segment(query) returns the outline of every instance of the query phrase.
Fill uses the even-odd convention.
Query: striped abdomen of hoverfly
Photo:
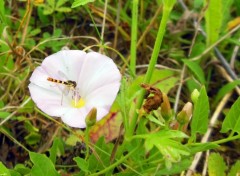
[[[75,81],[67,80],[68,81],[63,81],[51,78],[52,77],[48,77],[47,79],[48,81],[60,84],[63,84],[68,87],[71,88],[75,89],[77,85]]]

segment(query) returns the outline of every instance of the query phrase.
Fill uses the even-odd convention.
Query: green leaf
[[[148,120],[161,126],[165,126],[165,124],[159,120],[154,117],[155,116],[149,115],[145,117],[148,119]]]
[[[31,175],[38,176],[60,176],[60,175],[55,169],[53,164],[50,159],[45,156],[44,154],[40,154],[32,152],[29,152],[30,158],[34,165],[32,168],[31,173]]]
[[[193,61],[187,60],[188,59],[183,59],[183,61],[187,66],[193,73],[199,81],[203,84],[207,83],[206,82],[203,70],[202,69],[199,65],[199,64]]]
[[[225,40],[231,44],[234,44],[240,46],[240,41],[238,39],[232,38],[227,38],[229,39]]]
[[[54,11],[54,9],[48,6],[45,6],[44,10],[43,11],[44,16],[45,15],[49,15],[53,13]]]
[[[209,108],[209,102],[207,94],[205,87],[202,87],[200,91],[200,94],[196,103],[195,105],[194,103],[194,108],[192,120],[191,126],[191,130],[192,136],[195,136],[198,131],[200,134],[204,134],[207,130],[208,126],[208,122]]]
[[[0,100],[0,108],[3,108],[4,107],[4,103],[3,100]]]
[[[126,130],[128,130],[129,126],[129,120],[128,116],[129,112],[129,109],[131,105],[130,104],[132,101],[129,100],[129,85],[126,78],[124,76],[121,81],[121,84],[119,96],[117,96],[116,103],[117,101],[116,105],[117,104],[121,107],[119,108],[121,113],[125,129]]]
[[[70,0],[58,0],[56,4],[56,8],[58,8],[62,6],[64,4]]]
[[[28,168],[23,164],[17,164],[14,168],[14,170],[21,174],[21,175],[25,175],[29,174],[31,170]]]
[[[56,11],[61,12],[68,13],[66,12],[71,12],[72,9],[67,7],[60,7],[56,9]]]
[[[23,176],[21,174],[14,170],[9,170],[11,175],[12,176]]]
[[[234,2],[234,6],[236,9],[236,13],[239,17],[240,15],[240,0],[235,0]]]
[[[4,119],[10,115],[12,113],[6,112],[1,112],[0,110],[0,119]]]
[[[238,98],[232,106],[224,120],[222,126],[221,132],[224,133],[228,132],[230,130],[234,131],[232,132],[237,132],[239,135],[240,131],[240,97],[238,97]]]
[[[77,164],[79,168],[83,171],[87,173],[88,172],[89,172],[88,168],[88,164],[84,159],[79,157],[76,157],[72,159],[77,163]]]
[[[153,72],[153,76],[152,76],[150,84],[153,85],[158,88],[163,92],[167,94],[176,84],[179,80],[179,74],[171,70],[161,70],[155,69]],[[137,77],[130,86],[129,93],[130,96],[128,97],[134,97],[136,96],[136,92],[139,92],[140,88],[140,84],[143,82],[144,78],[145,75],[141,75]]]
[[[160,152],[168,161],[173,162],[179,162],[181,158],[181,155],[189,155],[189,149],[185,146],[181,144],[178,140],[171,138],[187,138],[188,136],[184,133],[180,131],[172,130],[163,130],[156,133],[147,134],[139,135],[135,136],[135,138],[144,138],[145,140],[145,144],[144,144],[147,150],[153,149],[152,148],[153,146],[157,147]]]
[[[39,129],[34,126],[27,118],[23,116],[19,116],[17,119],[20,121],[24,121],[24,127],[29,133],[34,132],[39,132]]]
[[[10,172],[9,171],[1,161],[0,164],[0,175],[7,176],[11,176]]]
[[[86,5],[88,3],[96,1],[94,0],[75,0],[72,5],[71,8],[74,8],[79,6]]]
[[[236,80],[234,81],[229,83],[223,86],[218,92],[215,99],[213,104],[216,105],[216,102],[217,104],[219,100],[232,90],[238,85],[240,85],[240,80]]]
[[[208,159],[208,172],[209,176],[225,176],[226,174],[225,175],[225,170],[227,169],[226,165],[223,159],[220,154],[216,153],[212,153],[212,155],[211,153]]]
[[[29,32],[28,37],[33,37],[41,33],[41,29],[39,28],[35,28],[37,29],[33,29]]]
[[[225,30],[227,27],[228,22],[231,17],[231,7],[234,1],[235,0],[221,0],[222,4],[222,14],[225,14],[223,15],[222,24],[222,30]]]
[[[192,51],[190,57],[191,58],[198,56],[203,53],[206,49],[206,44],[202,42],[196,42],[193,46]]]
[[[6,19],[5,8],[6,8],[5,1],[4,0],[0,0],[0,20],[2,24],[3,22],[3,24],[6,23]],[[1,34],[2,32],[2,27],[3,27],[1,23],[0,29]]]
[[[198,9],[202,8],[203,2],[202,0],[194,0],[193,5],[194,3],[194,9]]]
[[[32,145],[36,144],[40,141],[41,137],[41,135],[40,134],[35,132],[32,132],[23,138],[26,140],[27,144]]]
[[[193,92],[195,88],[196,89],[200,90],[201,89],[201,85],[199,85],[198,80],[197,82],[195,78],[194,80],[193,76],[191,79],[190,77],[187,81],[186,79],[186,84],[189,90],[189,92]]]
[[[79,130],[77,130],[76,129],[75,134],[70,134],[66,140],[65,141],[66,145],[75,146],[77,142],[82,142],[80,138],[77,136],[83,136],[83,134],[84,136],[83,131]]]
[[[48,5],[53,8],[55,7],[55,3],[57,3],[55,1],[57,0],[47,0]]]
[[[223,19],[223,14],[222,9],[223,11],[222,4],[222,0],[213,0],[207,1],[209,0],[204,0],[204,4],[206,7],[206,5],[209,1],[208,7],[205,13],[206,27],[207,41],[207,45],[209,46],[218,40]]]
[[[240,160],[238,160],[231,168],[229,173],[228,176],[237,176],[238,173],[239,175],[240,171]]]
[[[53,142],[52,148],[51,146],[49,153],[50,153],[49,159],[50,158],[53,163],[55,164],[56,160],[56,157],[61,155],[64,154],[64,146],[62,140],[59,138],[55,138]]]
[[[158,173],[154,175],[158,175],[180,175],[181,172],[188,169],[190,166],[192,162],[193,161],[189,159],[185,159],[180,162],[178,163],[173,163],[171,169],[169,170],[168,168],[160,169],[159,168],[159,172],[156,172]]]

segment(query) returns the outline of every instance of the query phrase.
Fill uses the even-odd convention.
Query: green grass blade
[[[206,0],[204,1],[205,3],[203,4],[207,5],[208,8],[205,13],[206,26],[207,40],[207,45],[209,46],[218,40],[220,31],[222,24],[223,18],[222,5],[222,1],[220,0]]]

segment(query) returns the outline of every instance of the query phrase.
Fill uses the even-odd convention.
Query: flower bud
[[[190,119],[192,115],[192,103],[188,102],[184,105],[184,106],[181,112],[178,113],[177,118],[176,118],[179,123],[179,124],[183,125],[189,122]]]
[[[172,117],[172,112],[168,97],[167,96],[164,92],[162,95],[163,97],[163,101],[161,105],[161,114],[163,118],[167,121]]]
[[[94,108],[92,108],[86,117],[85,120],[87,127],[91,127],[92,126],[96,123],[97,110],[94,106]]]
[[[197,101],[200,94],[198,90],[196,89],[195,88],[191,95],[191,99],[194,104],[196,104]]]

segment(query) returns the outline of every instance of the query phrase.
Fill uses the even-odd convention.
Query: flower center
[[[75,108],[80,108],[84,106],[85,106],[85,101],[81,98],[78,100],[73,100],[75,99],[71,100],[71,106]]]

